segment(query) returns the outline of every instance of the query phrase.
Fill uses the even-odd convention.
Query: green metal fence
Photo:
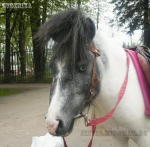
[[[21,55],[19,51],[11,51],[10,54],[10,72],[7,76],[5,73],[4,67],[4,63],[6,59],[5,58],[5,52],[0,52],[0,83],[6,83],[10,82],[15,83],[35,82],[34,65],[33,51],[29,51],[27,50],[23,53],[25,57],[24,58],[24,74],[21,73]],[[52,75],[51,71],[49,67],[49,61],[52,55],[52,53],[51,49],[47,49],[45,52],[46,61],[45,66],[45,70],[44,74],[39,82],[51,82],[52,80]]]

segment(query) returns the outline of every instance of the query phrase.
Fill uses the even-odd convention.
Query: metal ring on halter
[[[89,122],[87,114],[84,116],[84,121],[86,128]]]
[[[81,110],[80,113],[78,115],[74,116],[74,119],[81,118],[81,117],[85,117],[88,113],[90,109],[90,104],[89,103],[88,109],[85,115],[85,114],[84,115],[82,114],[82,109]],[[85,102],[84,102],[83,106],[84,106]],[[83,108],[83,107],[82,108]]]
[[[94,97],[95,93],[96,92],[93,93],[90,88],[90,92]]]

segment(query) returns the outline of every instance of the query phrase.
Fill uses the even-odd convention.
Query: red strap
[[[92,128],[92,138],[88,146],[89,147],[93,146],[92,145],[93,138],[95,133],[96,127],[96,125],[93,125]]]
[[[107,119],[111,117],[115,110],[117,106],[121,100],[125,92],[127,86],[128,76],[129,69],[130,61],[128,53],[126,53],[127,57],[127,66],[128,64],[126,76],[123,84],[120,90],[117,103],[113,110],[109,113],[103,117],[101,118],[90,120],[89,119],[89,124],[88,122],[87,126],[92,126],[92,138],[88,146],[89,147],[93,146],[92,145],[93,137],[96,129],[96,125],[107,120]]]
[[[68,147],[67,146],[66,142],[63,136],[64,147]]]
[[[89,147],[93,146],[92,145],[93,138],[95,133],[96,127],[96,125],[105,121],[109,118],[111,117],[115,110],[117,106],[121,100],[125,92],[127,86],[128,76],[130,61],[128,53],[126,53],[127,57],[127,64],[128,68],[127,66],[127,71],[125,79],[123,84],[120,90],[117,103],[113,110],[109,113],[103,117],[101,118],[90,120],[89,121],[87,125],[88,126],[92,126],[92,138],[88,146]],[[66,143],[63,137],[64,142],[64,146],[67,147]]]
[[[123,84],[120,90],[117,103],[113,110],[109,113],[103,117],[101,118],[90,120],[89,121],[87,125],[88,126],[92,126],[100,123],[105,121],[109,118],[111,117],[115,110],[117,106],[121,100],[125,92],[127,84],[128,78],[129,65],[130,63],[129,56],[126,52],[127,56],[127,62],[128,66],[126,76]]]

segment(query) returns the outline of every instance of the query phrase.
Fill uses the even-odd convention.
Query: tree
[[[97,9],[97,31],[98,29],[99,20],[100,12],[100,5],[98,0]]]
[[[78,9],[80,9],[81,1],[82,0],[78,0],[77,3],[78,5]]]
[[[41,25],[40,10],[40,1],[38,0],[36,2],[35,0],[33,4],[32,2],[32,7],[30,15],[30,21],[32,36],[33,41],[33,45],[34,61],[34,67],[35,79],[38,80],[41,78],[42,74],[42,59],[41,54],[43,57],[43,53],[40,46],[39,47],[39,42],[38,44],[37,40],[33,39],[33,37],[36,33]]]
[[[120,27],[125,26],[126,26],[127,32],[131,37],[135,30],[139,29],[143,29],[144,31],[144,42],[146,45],[146,39],[147,31],[150,25],[149,22],[150,18],[148,14],[149,10],[149,0],[126,0],[122,1],[118,0],[112,0],[111,4],[112,3],[115,4],[114,12],[116,12],[116,18]],[[113,19],[112,22],[114,21]]]
[[[149,49],[150,47],[150,27],[147,34],[147,38],[146,45]]]
[[[40,27],[45,21],[47,17],[47,12],[50,8],[51,9],[50,12],[51,16],[53,12],[57,12],[63,9],[68,7],[65,4],[65,0],[60,1],[58,0],[44,0],[42,1],[38,0],[33,2],[31,2],[32,8],[29,13],[28,13],[30,17],[30,21],[32,36],[33,44],[34,62],[34,67],[35,79],[38,81],[44,76],[45,72],[45,65],[46,61],[45,52],[45,46],[41,45],[38,41],[38,39],[34,39],[34,35],[38,32],[38,30]]]
[[[127,46],[125,42],[124,41],[122,47],[124,48],[128,47]]]
[[[4,63],[5,71],[5,75],[10,75],[10,67],[11,69],[10,61],[11,63],[10,58],[11,54],[10,50],[17,52],[17,59],[20,59],[21,66],[17,67],[21,67],[21,74],[23,77],[26,73],[26,55],[25,50],[29,51],[32,47],[33,51],[33,54],[34,58],[29,62],[34,61],[34,69],[35,79],[38,81],[44,76],[45,72],[46,55],[45,50],[46,46],[41,46],[39,42],[38,41],[33,39],[33,37],[37,32],[39,28],[45,22],[47,18],[56,13],[71,7],[76,7],[74,8],[82,9],[83,11],[87,10],[86,12],[92,11],[93,7],[94,5],[94,10],[91,14],[95,16],[95,23],[97,18],[97,25],[99,21],[100,10],[103,8],[101,7],[97,7],[97,3],[100,0],[60,0],[38,0],[34,1],[30,0],[16,0],[18,1],[10,0],[1,0],[1,4],[6,3],[26,3],[31,4],[32,8],[11,8],[11,6],[7,7],[3,5],[5,7],[0,7],[0,15],[1,19],[0,24],[0,36],[1,34],[0,43],[0,50],[1,52],[2,48],[5,53],[6,51]],[[4,58],[1,55],[0,59]],[[85,4],[87,9],[85,9]],[[91,3],[93,6],[90,6]],[[106,0],[101,0],[104,1]],[[98,9],[98,14],[97,12]],[[18,64],[19,65],[19,61]]]
[[[26,54],[25,51],[25,47],[26,35],[27,23],[26,18],[23,12],[23,10],[21,10],[18,12],[19,18],[18,22],[19,24],[19,51],[20,55],[21,69],[21,76],[25,76],[26,72],[26,65],[25,58]]]
[[[8,75],[10,72],[10,40],[11,36],[10,25],[10,19],[11,15],[10,12],[9,14],[10,10],[9,8],[6,8],[6,14],[7,12],[6,17],[6,35],[5,50],[6,50],[5,55],[5,60],[4,67],[5,75]]]
[[[11,20],[12,12],[14,12],[10,10],[12,9],[6,7],[6,35],[5,50],[5,58],[4,67],[5,75],[6,79],[8,75],[9,75],[10,71],[10,43],[12,35],[13,32],[16,25],[16,20],[18,16],[17,15],[13,15],[15,16],[14,19],[12,27],[11,26],[10,22]]]
[[[92,19],[96,25],[97,30],[99,29],[100,19],[100,17],[104,16],[104,13],[107,11],[108,7],[108,2],[105,1],[107,0],[100,0],[102,1],[98,0],[86,0],[82,1],[81,9],[90,15],[91,18],[92,16]]]

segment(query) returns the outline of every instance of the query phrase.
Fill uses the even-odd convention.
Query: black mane
[[[91,43],[95,35],[95,26],[92,20],[84,15],[84,13],[79,10],[73,9],[68,9],[68,10],[60,12],[52,16],[49,20],[45,22],[36,35],[35,38],[37,38],[39,43],[44,45],[52,38],[56,43],[53,49],[53,53],[61,58],[66,54],[69,59],[69,62],[73,65],[75,65],[76,60],[81,60],[87,56],[87,44]]]

